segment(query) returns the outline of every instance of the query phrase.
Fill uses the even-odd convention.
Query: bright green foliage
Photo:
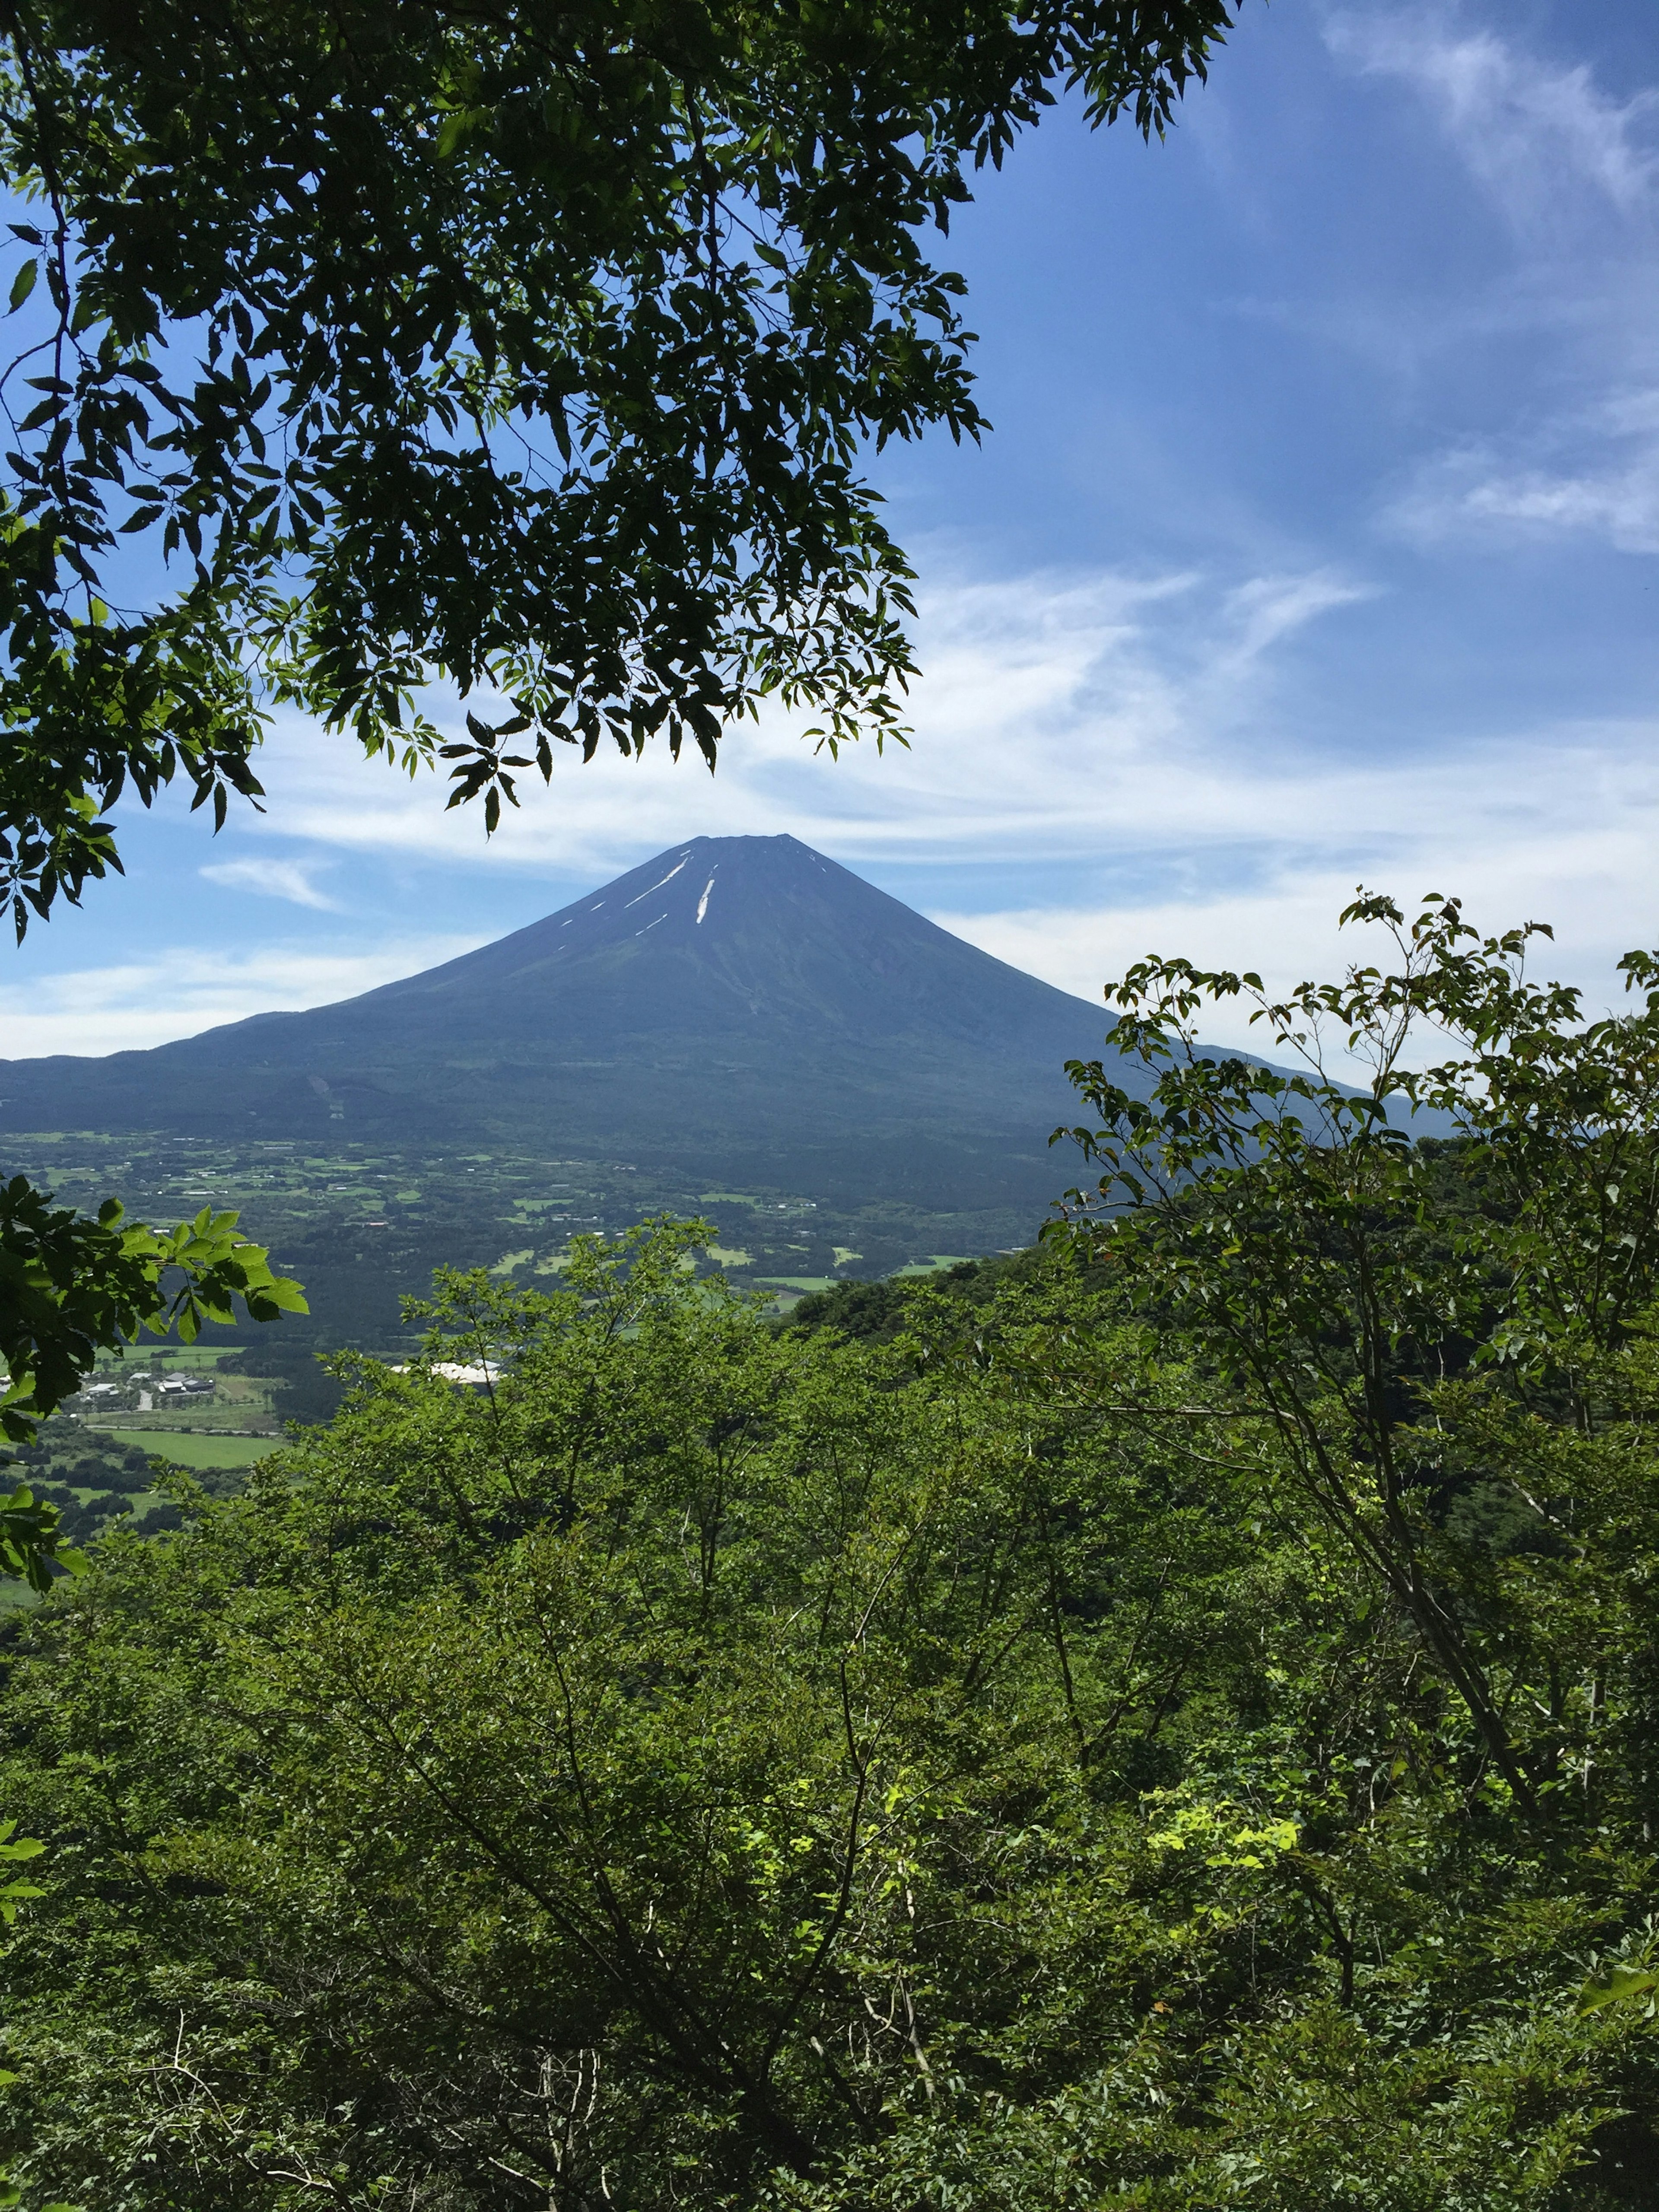
[[[119,1201],[107,1200],[95,1218],[52,1206],[51,1196],[20,1176],[0,1187],[0,1357],[11,1380],[0,1403],[0,1433],[13,1442],[27,1442],[41,1421],[76,1389],[100,1349],[118,1349],[143,1327],[161,1336],[175,1328],[185,1342],[194,1341],[204,1320],[232,1322],[239,1297],[253,1320],[307,1310],[298,1284],[271,1273],[268,1251],[237,1237],[238,1214],[204,1210],[168,1233],[138,1224],[123,1227]]]
[[[17,1823],[14,1820],[0,1823],[0,1862],[12,1863],[27,1862],[41,1855],[46,1847],[36,1838],[13,1838]],[[0,1885],[0,1919],[8,1928],[15,1922],[21,1903],[44,1894],[39,1887],[18,1878]]]
[[[1552,1542],[1573,1543],[1581,1486],[1608,1479],[1571,1459],[1577,1444],[1636,1414],[1647,1383],[1621,1355],[1646,1340],[1659,1261],[1659,957],[1632,953],[1620,966],[1643,1010],[1581,1026],[1577,993],[1526,980],[1524,956],[1536,926],[1482,940],[1452,900],[1431,899],[1409,928],[1392,902],[1361,896],[1341,918],[1389,932],[1400,965],[1355,968],[1342,985],[1304,985],[1285,1003],[1270,1004],[1256,975],[1199,972],[1184,961],[1147,961],[1115,988],[1117,1044],[1159,1073],[1151,1099],[1132,1097],[1100,1062],[1073,1065],[1072,1077],[1106,1126],[1070,1132],[1104,1169],[1096,1192],[1072,1194],[1070,1231],[1112,1270],[1132,1304],[1165,1315],[1218,1375],[1220,1404],[1274,1431],[1300,1493],[1400,1605],[1469,1711],[1506,1785],[1530,1816],[1567,1752],[1564,1691],[1517,1698],[1502,1632],[1489,1641],[1461,1566],[1437,1558],[1435,1500],[1488,1466],[1511,1485]],[[1204,1003],[1244,996],[1279,1052],[1302,1055],[1299,1074],[1200,1054],[1189,1024]],[[1410,1142],[1411,1117],[1425,1108],[1460,1134],[1454,1152]],[[1334,1048],[1370,1071],[1364,1088],[1344,1087],[1326,1066]],[[1453,1050],[1424,1070],[1420,1054]]]
[[[21,1484],[7,1497],[0,1499],[0,1577],[24,1581],[42,1595],[52,1586],[53,1566],[75,1573],[84,1572],[85,1559],[59,1535],[60,1513],[57,1504],[36,1499],[27,1484]]]
[[[1360,1534],[1316,1489],[1296,1425],[1268,1419],[1205,1355],[1059,1251],[986,1310],[920,1290],[890,1343],[787,1331],[682,1263],[702,1230],[657,1224],[618,1248],[579,1239],[569,1293],[538,1298],[475,1275],[446,1284],[425,1359],[407,1375],[362,1361],[348,1407],[165,1545],[106,1538],[95,1569],[21,1630],[9,1674],[4,1795],[52,1844],[52,1883],[10,1968],[6,2146],[34,2188],[137,2212],[341,2207],[791,2208],[791,2212],[1267,2208],[1267,2212],[1599,2212],[1643,2201],[1653,2105],[1650,1778],[1659,1733],[1650,1596],[1659,1534],[1648,1341],[1610,1350],[1594,1421],[1516,1397],[1499,1369],[1419,1401],[1439,1471],[1405,1510],[1413,1547],[1504,1718],[1528,1795],[1511,1786],[1464,1688]],[[441,1359],[492,1367],[487,1389],[459,1391],[429,1371]],[[1315,1408],[1360,1477],[1340,1400]]]
[[[489,828],[525,767],[550,777],[556,746],[692,740],[713,766],[723,723],[771,692],[816,715],[826,742],[894,729],[912,662],[903,629],[911,573],[858,469],[862,447],[938,424],[977,436],[957,277],[931,264],[919,243],[1066,86],[1082,86],[1091,117],[1158,131],[1231,21],[1222,0],[967,0],[957,8],[696,0],[466,11],[386,1],[228,0],[182,11],[168,0],[45,0],[9,9],[0,29],[0,176],[40,210],[17,235],[9,484],[0,503],[0,889],[17,926],[118,863],[106,808],[125,787],[145,800],[181,770],[222,820],[228,793],[258,794],[252,760],[269,702],[287,699],[411,768],[441,750],[416,695],[437,677],[484,701],[453,746],[453,804],[483,793]],[[151,608],[116,612],[119,540],[160,537],[175,585]]]

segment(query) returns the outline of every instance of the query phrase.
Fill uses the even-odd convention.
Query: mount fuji
[[[58,1129],[544,1146],[595,1159],[628,1153],[714,1180],[740,1175],[787,1187],[957,1206],[1047,1201],[1063,1176],[1046,1143],[1050,1129],[1077,1113],[1064,1062],[1099,1054],[1109,1024],[1106,1012],[973,948],[793,836],[690,839],[541,921],[443,965],[331,1006],[257,1016],[148,1051],[0,1062],[0,1133]]]

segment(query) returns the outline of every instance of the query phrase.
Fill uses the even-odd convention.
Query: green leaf
[[[24,261],[17,271],[10,289],[9,312],[15,312],[29,297],[34,287],[38,275],[38,263],[33,259]]]
[[[1587,1982],[1579,1992],[1575,2011],[1582,2017],[1609,2005],[1636,2002],[1659,1989],[1659,1972],[1620,1966],[1613,1967],[1602,1979]]]

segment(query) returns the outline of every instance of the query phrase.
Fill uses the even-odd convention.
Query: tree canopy
[[[25,3],[0,25],[0,179],[34,205],[10,292],[21,335],[2,390],[12,432],[0,518],[0,888],[18,928],[118,862],[108,807],[183,774],[220,820],[231,794],[258,795],[253,758],[269,705],[286,700],[405,764],[449,757],[455,801],[483,793],[490,826],[525,767],[550,777],[556,747],[692,742],[713,765],[723,725],[771,693],[811,713],[827,742],[895,729],[911,661],[903,629],[911,573],[860,469],[866,447],[938,425],[977,437],[959,282],[921,244],[1064,88],[1079,88],[1091,118],[1158,131],[1231,22],[1221,0],[1030,0],[1030,4],[670,4],[455,8],[408,0]],[[444,744],[422,701],[438,679],[479,700],[465,738]],[[123,550],[155,545],[165,572]]]
[[[1632,1235],[1656,1158],[1651,964],[1628,963],[1644,1004],[1602,1023],[1525,978],[1523,935],[1480,939],[1445,902],[1408,924],[1376,901],[1401,959],[1262,1012],[1305,1077],[1188,1049],[1190,1019],[1254,981],[1156,962],[1124,982],[1123,1011],[1164,1079],[1149,1105],[1079,1067],[1103,1173],[1139,1180],[1132,1207],[1082,1204],[1037,1255],[826,1324],[785,1326],[686,1263],[705,1231],[669,1221],[574,1243],[567,1287],[539,1297],[479,1275],[444,1280],[411,1370],[355,1359],[348,1406],[222,1502],[178,1486],[187,1525],[164,1543],[113,1534],[11,1641],[0,1789],[50,1850],[9,1981],[0,2123],[21,2187],[77,2203],[283,2212],[305,2203],[823,2212],[1608,2212],[1651,2201],[1659,1960],[1651,1916],[1658,1498],[1651,1263]],[[1382,1109],[1416,1091],[1456,1104],[1454,1133],[1417,1143]],[[1319,1038],[1376,1055],[1368,1089],[1336,1084]],[[442,1370],[458,1358],[493,1370],[488,1390],[457,1394]],[[1444,1057],[1427,1073],[1411,1033],[1426,1019]]]
[[[0,180],[28,210],[9,292],[15,343],[0,384],[9,436],[0,485],[0,899],[17,932],[121,865],[111,809],[183,777],[217,825],[234,795],[258,803],[255,758],[271,708],[286,702],[406,769],[447,760],[453,805],[482,796],[488,830],[528,768],[551,780],[556,750],[692,744],[713,768],[724,726],[772,694],[814,716],[821,743],[899,732],[912,574],[860,469],[866,448],[938,425],[977,437],[960,282],[921,246],[1063,88],[1079,89],[1091,118],[1158,133],[1231,21],[1223,0],[1037,0],[1035,5],[710,4],[454,8],[410,0],[23,3],[0,20]],[[15,1187],[0,1211],[0,1303],[15,1390],[50,1411],[48,1376],[172,1312],[166,1268],[185,1267],[187,1312],[250,1287],[256,1315],[299,1296],[220,1224],[221,1260],[205,1258],[202,1224],[180,1224],[146,1274],[131,1230],[52,1212],[49,1194]],[[427,709],[434,684],[468,699],[465,736],[445,739]]]

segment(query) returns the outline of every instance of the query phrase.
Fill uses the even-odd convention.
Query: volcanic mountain
[[[981,952],[791,836],[690,840],[549,917],[448,963],[329,1007],[258,1016],[149,1051],[0,1063],[0,1130],[76,1129],[549,1147],[588,1158],[647,1157],[698,1174],[934,1206],[1046,1202],[1066,1175],[1046,1147],[1050,1129],[1077,1114],[1063,1063],[1100,1053],[1109,1023],[1103,1011]]]

